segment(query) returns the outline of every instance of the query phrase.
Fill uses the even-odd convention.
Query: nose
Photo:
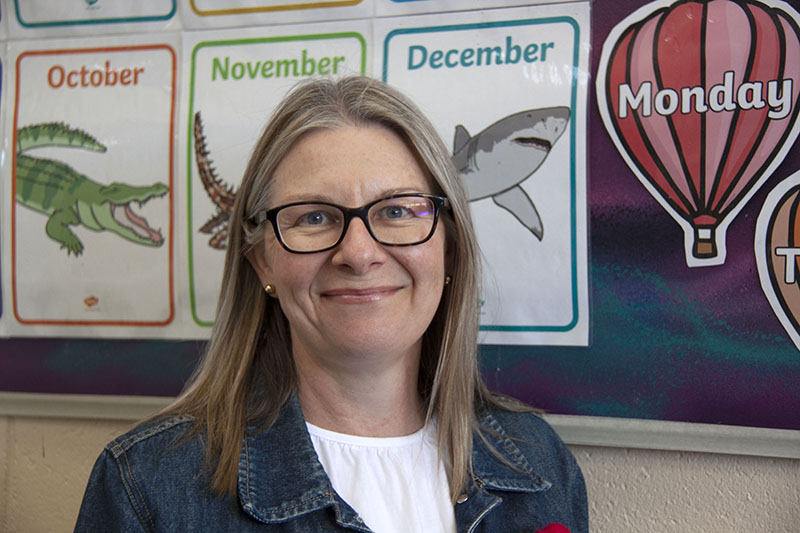
[[[386,256],[382,245],[373,239],[363,221],[355,216],[351,221],[342,241],[335,249],[332,258],[333,264],[350,267],[355,273],[365,273],[383,262]]]

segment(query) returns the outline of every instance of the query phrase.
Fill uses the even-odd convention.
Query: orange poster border
[[[129,326],[144,327],[165,326],[171,324],[175,317],[174,272],[174,226],[175,222],[174,209],[174,144],[177,71],[177,55],[173,47],[167,44],[142,45],[40,50],[22,52],[17,58],[15,64],[15,92],[12,146],[17,147],[18,116],[20,100],[20,70],[21,60],[26,57],[36,56],[112,52],[155,50],[165,50],[170,53],[172,60],[172,75],[169,129],[169,210],[170,216],[168,233],[169,241],[168,259],[169,301],[170,312],[167,318],[161,321],[89,320],[32,320],[22,318],[19,314],[16,275],[16,150],[11,150],[11,276],[13,311],[15,318],[20,324],[29,325],[103,326]]]

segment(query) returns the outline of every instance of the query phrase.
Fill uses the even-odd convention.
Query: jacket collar
[[[238,482],[239,499],[245,512],[255,519],[265,523],[279,523],[327,507],[332,507],[340,525],[363,531],[370,531],[357,514],[334,490],[314,450],[296,394],[292,394],[273,425],[265,431],[247,433],[244,438],[239,465]],[[473,456],[474,483],[468,489],[469,493],[480,492],[485,500],[484,487],[500,491],[537,492],[549,488],[551,484],[534,473],[527,459],[493,416],[487,412],[482,419],[485,437],[501,457],[493,454],[479,436],[474,435]]]
[[[265,523],[280,523],[326,507],[333,507],[337,521],[340,525],[367,532],[369,530],[354,510],[336,494],[314,450],[296,394],[292,395],[282,409],[276,421],[268,430],[256,432],[250,427],[244,438],[239,464],[238,483],[239,500],[245,512],[255,519]]]
[[[537,474],[527,458],[516,444],[519,440],[509,436],[499,422],[491,413],[486,411],[479,422],[483,430],[481,434],[475,433],[473,437],[472,467],[476,483],[484,485],[488,488],[502,491],[523,492],[537,492],[548,489],[553,485]],[[490,444],[495,453],[486,445]]]

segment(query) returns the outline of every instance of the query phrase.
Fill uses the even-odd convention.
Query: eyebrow
[[[319,193],[312,193],[300,195],[290,195],[276,205],[282,205],[299,202],[310,203],[317,203],[315,202],[339,204],[334,199],[327,195]],[[419,190],[415,188],[394,188],[383,191],[374,197],[372,201],[397,195],[408,194],[432,194],[432,193]]]

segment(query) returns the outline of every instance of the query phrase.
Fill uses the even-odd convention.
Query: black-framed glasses
[[[358,208],[349,208],[326,202],[297,202],[258,212],[249,220],[257,225],[269,220],[281,245],[291,253],[312,253],[325,251],[334,248],[342,241],[353,218],[360,218],[373,238],[379,243],[389,246],[409,246],[421,244],[429,240],[435,232],[440,209],[448,205],[447,198],[428,194],[402,194],[380,199]]]

